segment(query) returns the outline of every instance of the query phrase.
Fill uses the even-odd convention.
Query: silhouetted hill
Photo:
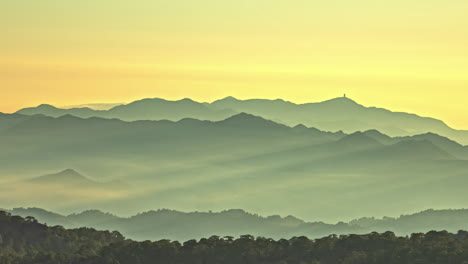
[[[223,126],[227,128],[232,129],[250,131],[254,129],[269,130],[284,130],[289,129],[289,127],[269,120],[265,120],[264,118],[245,113],[241,113],[221,121],[216,124],[219,126]]]
[[[59,117],[65,115],[73,115],[79,117],[91,117],[101,112],[87,107],[79,108],[62,109],[51,105],[45,104],[41,104],[40,106],[22,109],[16,113],[27,115],[35,115],[39,114],[54,117]]]
[[[107,227],[108,223],[116,222],[119,218],[117,216],[107,213],[102,212],[98,210],[88,210],[77,214],[71,214],[66,217],[70,222],[74,223],[75,226],[88,226],[100,229],[110,229]]]
[[[444,136],[463,144],[468,144],[468,131],[455,130],[449,127],[443,121],[407,113],[395,112],[380,108],[372,107],[365,107],[348,98],[341,97],[317,103],[296,104],[279,99],[275,100],[256,99],[246,100],[240,100],[233,97],[228,97],[211,103],[200,103],[187,99],[172,101],[156,98],[139,100],[126,105],[121,105],[105,111],[97,110],[92,110],[88,108],[60,109],[47,105],[42,105],[37,107],[21,109],[17,113],[29,115],[42,114],[57,117],[62,115],[69,114],[85,118],[91,117],[116,118],[127,121],[144,120],[166,120],[177,121],[184,118],[193,118],[203,120],[219,121],[239,113],[247,113],[290,126],[301,124],[310,127],[314,127],[324,131],[343,131],[347,133],[352,133],[358,131],[376,130],[391,136],[409,136],[431,132]]]
[[[237,237],[246,233],[261,236],[269,236],[279,238],[293,237],[299,235],[307,235],[313,237],[325,236],[334,232],[347,233],[360,231],[360,229],[343,223],[337,224],[327,224],[319,222],[307,223],[292,216],[282,217],[278,215],[263,217],[240,210],[229,210],[215,213],[209,212],[198,212],[186,213],[166,209],[155,211],[150,211],[126,218],[119,217],[96,210],[86,211],[82,213],[63,216],[35,208],[16,208],[8,212],[12,214],[23,216],[33,216],[40,222],[64,226],[68,228],[91,227],[103,230],[111,229],[118,230],[130,238],[138,240],[181,239],[179,240],[197,239],[207,236],[216,235]]]
[[[283,217],[276,215],[265,217],[249,213],[239,209],[216,212],[195,212],[187,213],[166,209],[141,213],[137,215],[125,218],[95,210],[86,211],[82,213],[65,216],[34,208],[16,208],[8,211],[12,214],[25,217],[32,216],[42,223],[47,223],[51,225],[61,225],[68,228],[85,227],[90,227],[102,230],[117,230],[129,238],[139,240],[158,240],[162,239],[179,240],[198,239],[212,235],[237,237],[243,234],[250,234],[256,236],[276,238],[290,238],[296,236],[306,236],[310,238],[316,238],[333,234],[343,235],[348,234],[357,234],[392,231],[400,235],[408,235],[412,233],[427,232],[433,230],[455,232],[468,229],[468,209],[450,210],[428,210],[418,213],[393,217],[374,218],[366,217],[353,220],[348,223],[329,224],[321,222],[307,222],[292,216]]]

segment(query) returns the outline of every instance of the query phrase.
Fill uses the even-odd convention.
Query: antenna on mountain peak
[[[343,96],[345,98],[347,98],[345,93]]]

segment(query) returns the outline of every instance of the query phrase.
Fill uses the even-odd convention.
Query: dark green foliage
[[[118,242],[124,239],[122,235],[117,232],[99,231],[89,228],[83,228],[67,230],[60,226],[49,227],[39,223],[32,217],[23,218],[18,216],[13,216],[6,212],[0,211],[0,264],[55,263],[68,263],[72,259],[77,260],[86,258],[97,253],[102,248],[112,243]]]
[[[403,264],[468,264],[468,231],[459,231],[456,235],[444,231],[440,232],[417,233],[407,237],[397,237],[393,232],[372,233],[365,235],[332,235],[319,239],[312,240],[305,237],[295,237],[291,239],[272,240],[267,238],[244,235],[238,238],[213,236],[199,240],[190,240],[182,244],[176,241],[165,240],[137,242],[125,239],[117,232],[104,232],[91,229],[81,229],[67,230],[60,227],[49,227],[37,223],[34,218],[23,218],[0,211],[0,264],[40,264],[59,263],[82,264],[151,264],[155,263],[172,264],[219,264],[241,263],[258,264]]]
[[[446,232],[430,232],[426,234],[414,234],[410,237],[397,237],[391,232],[379,234],[336,236],[332,235],[321,239],[311,240],[305,237],[296,237],[289,240],[274,240],[261,237],[242,236],[238,239],[214,237],[197,241],[188,241],[181,245],[177,242],[164,241],[139,243],[128,241],[120,242],[104,249],[99,257],[91,263],[118,263],[122,264],[173,263],[215,264],[220,263],[284,264],[288,263],[307,264],[348,264],[352,263],[361,264],[381,264],[390,263],[395,264],[468,263],[468,233],[461,231],[454,235]]]

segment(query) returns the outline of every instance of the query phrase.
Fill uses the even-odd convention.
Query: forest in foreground
[[[390,232],[361,235],[333,235],[313,240],[302,236],[278,240],[244,235],[237,238],[212,236],[208,238],[183,242],[166,240],[138,242],[126,239],[118,232],[100,231],[88,228],[66,229],[60,226],[51,227],[39,223],[32,217],[25,218],[0,211],[0,264],[53,264],[57,263],[84,264],[144,264],[148,263],[181,264],[187,263],[202,264],[220,263],[279,264],[348,264],[352,263],[361,264],[391,264],[449,264],[468,264],[468,232],[460,231],[455,234],[444,232],[415,233],[409,236],[399,237]]]

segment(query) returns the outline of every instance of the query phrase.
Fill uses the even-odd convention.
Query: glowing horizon
[[[190,1],[141,0],[137,3],[126,0],[74,1],[34,0],[15,1],[8,0],[0,3],[0,29],[3,33],[0,49],[0,112],[10,112],[44,103],[60,106],[94,103],[127,103],[138,99],[158,97],[170,100],[190,98],[196,101],[213,101],[230,95],[240,99],[282,99],[296,103],[318,102],[341,96],[345,93],[352,99],[365,106],[373,106],[440,119],[455,129],[468,129],[466,101],[468,97],[468,20],[465,13],[468,8],[468,1],[415,0],[411,1],[398,0],[390,2],[365,0],[349,1],[342,0],[330,1],[280,0],[232,1],[212,0]]]

